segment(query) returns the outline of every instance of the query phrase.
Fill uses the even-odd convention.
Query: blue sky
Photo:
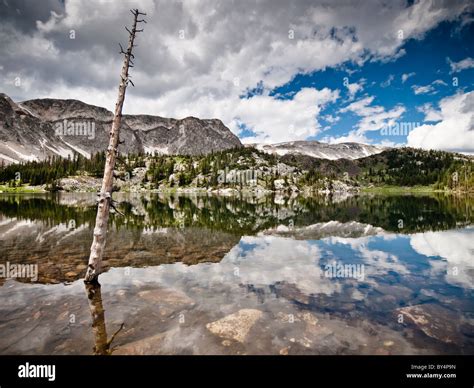
[[[402,106],[406,111],[396,120],[420,124],[425,123],[425,115],[421,108],[427,104],[433,107],[437,107],[441,99],[463,92],[471,92],[474,87],[474,60],[470,67],[454,72],[451,63],[458,63],[467,58],[474,58],[474,23],[461,28],[459,22],[443,22],[439,26],[427,33],[423,40],[409,39],[401,48],[406,52],[401,57],[387,61],[374,61],[368,60],[361,66],[348,62],[335,67],[317,71],[307,74],[298,74],[289,82],[272,90],[269,94],[278,98],[291,100],[296,93],[304,88],[328,88],[341,90],[341,99],[334,103],[328,105],[321,111],[323,130],[315,136],[308,136],[307,139],[323,141],[344,137],[352,130],[356,130],[361,116],[351,111],[341,112],[341,108],[346,107],[356,100],[369,96],[373,97],[372,105],[382,106],[386,111]],[[370,131],[366,136],[373,144],[388,142],[407,144],[407,135],[403,133],[388,138],[379,131]],[[362,89],[352,96],[346,83],[362,85]],[[241,134],[242,138],[250,137],[255,134],[247,128]],[[261,89],[256,88],[242,98],[262,93]],[[417,94],[415,92],[418,86],[430,86]],[[440,121],[426,121],[431,123]]]
[[[130,22],[130,7],[145,10],[148,23],[138,38],[132,75],[135,87],[128,90],[123,113],[147,114],[178,118],[190,116],[219,119],[245,143],[269,143],[313,139],[330,142],[352,141],[392,146],[404,145],[474,153],[474,3],[469,0],[364,0],[299,0],[292,2],[281,0],[240,1],[206,0],[195,2],[160,0],[131,0],[116,3],[81,0],[25,0],[21,2],[0,1],[0,90],[18,101],[36,98],[72,98],[113,110],[122,59],[117,50],[118,42],[125,43],[128,35],[123,27]],[[396,135],[402,127],[405,135]]]

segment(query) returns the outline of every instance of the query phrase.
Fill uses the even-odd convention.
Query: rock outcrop
[[[113,113],[104,108],[87,104],[79,100],[37,99],[16,103],[4,94],[0,94],[0,160],[5,164],[45,159],[51,156],[71,157],[76,153],[89,157],[94,153],[105,150],[107,146]],[[149,115],[123,115],[120,137],[122,142],[119,147],[120,153],[148,153],[198,155],[242,146],[240,140],[218,119],[202,119],[191,117],[180,119],[166,118]]]

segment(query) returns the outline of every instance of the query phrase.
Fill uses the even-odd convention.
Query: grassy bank
[[[0,185],[0,193],[43,193],[46,191],[45,190],[39,187],[34,187],[26,185],[18,187],[10,187],[6,185]]]
[[[367,187],[361,189],[362,192],[372,193],[389,194],[415,193],[425,193],[444,192],[444,190],[435,189],[433,186],[392,186],[387,185],[383,186],[379,186]]]

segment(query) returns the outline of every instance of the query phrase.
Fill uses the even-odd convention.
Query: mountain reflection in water
[[[85,272],[95,216],[94,195],[64,194],[60,195],[1,195],[0,200],[0,248],[3,253],[1,263],[38,264],[38,279],[0,279],[0,327],[2,331],[0,354],[441,354],[474,354],[474,256],[473,199],[444,196],[359,196],[340,199],[267,197],[253,198],[202,196],[118,195],[124,216],[112,214],[100,288],[85,287],[82,278]],[[327,276],[331,266],[363,269],[359,276]]]

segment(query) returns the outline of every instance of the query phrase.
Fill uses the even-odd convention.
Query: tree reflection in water
[[[103,307],[101,292],[101,286],[98,282],[85,283],[85,287],[92,319],[92,328],[94,336],[94,342],[93,355],[109,355],[113,352],[112,343],[117,334],[123,329],[125,323],[122,323],[117,331],[111,336],[110,340],[108,340],[105,320],[105,311]]]

